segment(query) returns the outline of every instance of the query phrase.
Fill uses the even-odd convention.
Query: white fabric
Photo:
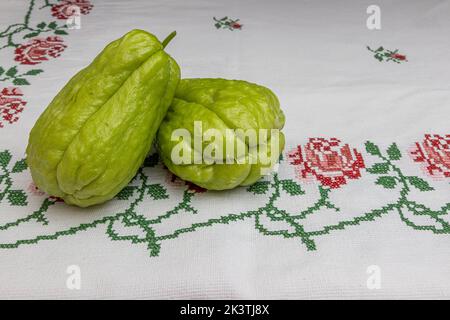
[[[368,1],[202,1],[162,0],[106,1],[92,0],[93,8],[81,17],[81,28],[60,36],[67,47],[60,56],[34,65],[20,64],[12,47],[0,50],[0,66],[6,69],[18,64],[19,72],[42,68],[42,74],[26,77],[31,85],[14,85],[9,79],[0,83],[0,89],[19,86],[27,103],[17,122],[4,124],[0,131],[0,152],[8,149],[12,156],[7,169],[24,157],[29,132],[37,118],[64,84],[79,70],[88,64],[106,44],[134,28],[148,30],[162,39],[174,29],[178,33],[166,49],[180,65],[183,77],[217,77],[248,80],[268,87],[277,93],[286,116],[285,132],[287,144],[277,177],[298,184],[306,194],[291,196],[282,191],[274,206],[293,216],[318,201],[320,181],[311,174],[305,180],[288,154],[300,144],[303,152],[310,137],[337,138],[362,156],[365,168],[358,169],[360,175],[329,191],[328,200],[341,210],[322,208],[297,222],[307,233],[348,221],[395,202],[401,197],[400,181],[392,190],[375,183],[379,176],[365,170],[381,160],[366,150],[365,143],[370,140],[384,153],[395,142],[401,152],[401,159],[393,162],[407,176],[414,176],[426,181],[433,191],[422,191],[409,185],[408,199],[426,206],[450,224],[450,178],[438,172],[426,172],[427,163],[415,161],[409,151],[418,142],[421,146],[425,134],[448,135],[450,114],[449,59],[450,1],[378,1],[381,11],[381,30],[369,30],[366,26]],[[395,208],[371,221],[354,222],[323,235],[311,236],[316,248],[308,248],[299,236],[266,235],[263,231],[287,230],[284,234],[293,234],[295,228],[285,220],[275,221],[262,212],[258,225],[255,216],[232,222],[233,216],[265,207],[275,186],[271,184],[265,194],[255,194],[243,188],[224,192],[194,193],[190,204],[197,213],[183,211],[150,226],[157,237],[181,230],[178,238],[158,241],[159,249],[151,258],[148,243],[133,243],[129,240],[113,240],[108,234],[109,218],[125,211],[137,197],[135,193],[126,200],[115,199],[103,205],[85,209],[68,206],[60,202],[50,206],[44,214],[47,224],[32,218],[27,223],[20,220],[38,210],[47,196],[32,190],[29,170],[10,174],[13,183],[9,190],[24,190],[27,205],[13,205],[6,194],[0,204],[0,298],[263,298],[276,299],[323,298],[448,298],[450,294],[450,236],[447,229],[427,215],[415,215],[406,209],[400,213]],[[171,175],[160,165],[143,169],[151,184],[160,184],[169,198],[156,200],[146,193],[134,212],[148,220],[158,218],[181,202],[186,185],[178,180],[171,182]],[[0,2],[1,31],[23,20],[30,2],[9,0]],[[406,55],[408,61],[377,61],[366,46],[376,49],[380,46]],[[51,6],[39,10],[46,2],[37,0],[31,18],[33,27],[42,21],[66,22],[51,15]],[[145,238],[145,231],[139,227],[126,227],[123,221],[115,220],[109,225],[118,234]],[[81,273],[81,290],[71,290],[66,286],[68,266],[79,266]],[[242,29],[215,28],[213,18],[239,19]],[[228,222],[196,227],[184,233],[183,228],[225,216]],[[367,283],[374,279],[372,270],[380,270],[380,289],[369,289]],[[32,31],[23,31],[13,37],[19,45],[31,40],[22,36]],[[130,186],[141,186],[139,176]],[[0,185],[0,193],[7,187],[4,180]],[[7,44],[7,38],[0,38],[1,46]],[[106,218],[93,227],[91,222]],[[83,222],[91,226],[82,230]],[[264,180],[273,183],[273,176]],[[79,228],[72,235],[71,228]],[[41,38],[52,34],[42,33]]]

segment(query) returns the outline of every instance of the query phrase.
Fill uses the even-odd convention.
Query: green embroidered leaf
[[[0,67],[0,77],[4,72],[5,71],[4,68]]]
[[[140,221],[140,217],[138,215],[134,214],[130,215],[127,215],[122,218],[122,222],[126,225],[124,226],[133,226],[138,225]],[[141,217],[144,219],[146,218]]]
[[[0,152],[0,164],[2,167],[6,167],[9,163],[12,157],[9,151],[8,150],[4,150],[6,151]]]
[[[22,159],[22,160],[17,161],[14,166],[12,170],[13,173],[18,173],[23,171],[28,168],[27,167],[26,159]]]
[[[424,180],[423,179],[416,176],[408,176],[407,178],[410,184],[412,185],[421,191],[431,191],[435,189],[432,187]]]
[[[136,186],[127,186],[121,190],[116,196],[117,199],[122,200],[128,200],[132,195],[133,197],[134,192],[137,188]]]
[[[159,156],[158,153],[154,153],[145,159],[144,163],[144,167],[153,167],[158,164],[159,160]]]
[[[159,184],[148,185],[148,194],[155,200],[165,199],[169,198],[165,188]]]
[[[247,191],[251,192],[254,194],[264,194],[268,191],[269,187],[269,182],[267,181],[257,181],[257,182],[247,188]]]
[[[10,77],[14,77],[17,73],[17,67],[15,66],[13,67],[12,67],[6,72],[6,76]]]
[[[22,78],[16,78],[13,80],[13,84],[16,85],[28,85],[30,84],[26,79]]]
[[[289,195],[293,196],[300,195],[304,194],[304,191],[302,190],[300,185],[295,182],[296,181],[286,179],[281,181],[282,187]]]
[[[33,69],[29,71],[24,74],[25,75],[37,75],[43,72],[43,70],[41,69]]]
[[[49,23],[48,28],[53,29],[55,29],[57,27],[57,23],[53,21],[54,22]]]
[[[368,140],[365,144],[366,150],[369,154],[374,155],[381,155],[381,153],[378,147],[378,146],[373,143],[369,141]]]
[[[391,161],[392,160],[399,160],[401,157],[401,153],[399,149],[395,143],[394,143],[387,149],[387,153]]]
[[[376,163],[371,167],[366,169],[367,172],[374,174],[386,174],[389,170],[389,164],[387,163]]]
[[[25,206],[28,204],[27,201],[27,197],[24,191],[20,190],[10,190],[8,193],[8,201],[9,201],[11,205],[18,206]]]
[[[67,35],[68,33],[66,31],[62,30],[58,29],[60,30],[55,30],[54,33],[58,35]]]
[[[23,36],[24,39],[29,38],[35,37],[39,35],[39,32],[31,32],[33,33],[29,33]]]
[[[383,177],[379,177],[376,181],[376,184],[383,186],[384,188],[391,189],[395,188],[395,187],[397,183],[395,179],[395,178],[388,176],[381,176]]]

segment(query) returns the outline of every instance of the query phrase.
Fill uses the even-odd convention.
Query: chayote
[[[120,38],[108,44],[89,66],[78,72],[62,89],[39,118],[31,131],[27,151],[27,161],[34,181],[38,188],[51,195],[63,198],[66,203],[85,207],[106,201],[114,197],[134,176],[148,153],[159,126],[171,102],[180,77],[180,71],[176,62],[164,51],[164,47],[174,34],[170,35],[162,44],[153,34],[140,30],[132,30]]]
[[[277,139],[279,147],[272,154],[269,149],[273,139],[269,132],[264,150],[260,140],[256,144],[243,136],[228,132],[232,129],[252,129],[256,131],[260,129],[283,129],[285,119],[277,98],[273,92],[266,88],[252,83],[236,80],[214,79],[182,79],[176,91],[175,97],[167,114],[161,125],[157,135],[157,145],[164,164],[176,175],[185,180],[190,181],[204,188],[212,190],[221,190],[253,184],[265,174],[263,169],[270,169],[277,161],[284,147],[284,136],[280,131]],[[273,155],[276,160],[269,163],[242,161],[238,161],[238,155],[227,150],[227,139],[236,151],[239,146],[246,148],[245,159],[248,160],[250,156],[261,155],[263,151],[269,156]],[[222,134],[222,139],[219,134],[215,139],[203,139],[201,145],[195,146],[195,121],[202,123],[202,133],[214,128]],[[203,154],[203,160],[207,160],[204,153],[208,145],[218,143],[214,148],[221,151],[223,161],[213,161],[198,163],[194,162],[195,155]],[[174,131],[183,127],[191,136],[190,140],[173,135]],[[181,163],[175,162],[173,157],[178,155],[174,150],[180,150],[179,155],[186,155],[191,160]],[[234,164],[224,161],[230,157],[234,159]],[[215,151],[210,154],[215,156]]]

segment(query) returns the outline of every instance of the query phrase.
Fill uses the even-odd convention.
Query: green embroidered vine
[[[9,68],[8,68],[5,74],[5,68],[4,70],[1,66],[0,69],[0,81],[9,81],[13,83],[15,85],[28,85],[30,84],[28,80],[25,78],[28,76],[34,76],[39,74],[43,72],[43,70],[41,69],[32,69],[26,72],[19,74],[18,73],[18,66],[14,66]]]
[[[106,235],[113,241],[126,241],[132,244],[146,244],[150,256],[158,256],[164,241],[172,241],[186,234],[200,231],[205,228],[242,221],[253,221],[254,228],[263,235],[281,237],[288,239],[296,239],[305,246],[307,250],[317,250],[315,239],[346,228],[377,219],[389,214],[397,213],[404,224],[418,231],[430,231],[436,234],[450,234],[450,225],[445,219],[450,211],[450,203],[445,204],[437,211],[408,198],[413,187],[421,192],[434,191],[427,181],[419,177],[405,175],[396,163],[403,157],[395,142],[383,153],[378,146],[371,142],[366,142],[365,147],[368,154],[379,160],[365,171],[376,176],[376,186],[400,192],[398,199],[379,208],[363,213],[356,217],[333,224],[327,225],[316,230],[305,230],[304,220],[324,209],[330,209],[338,214],[342,211],[330,201],[331,188],[318,185],[319,197],[312,206],[297,212],[288,212],[278,206],[283,191],[288,196],[299,200],[306,193],[297,182],[291,179],[280,179],[279,174],[274,174],[267,180],[260,181],[246,189],[249,192],[267,199],[265,203],[258,208],[238,213],[225,214],[164,233],[156,232],[154,227],[163,225],[165,220],[181,215],[200,214],[191,202],[197,194],[186,188],[180,201],[170,209],[153,218],[138,214],[136,209],[146,198],[155,201],[171,198],[164,185],[151,183],[146,171],[151,170],[159,170],[155,165],[159,162],[156,154],[147,159],[131,184],[119,193],[116,201],[126,201],[130,203],[125,210],[96,220],[49,234],[43,234],[27,239],[21,239],[8,243],[0,243],[0,249],[14,249],[26,244],[31,245],[44,241],[56,240],[62,237],[71,236],[87,230],[104,226]],[[0,181],[0,203],[7,199],[11,206],[22,205],[8,199],[10,191],[20,191],[27,196],[24,190],[13,189],[13,174],[22,172],[27,168],[24,160],[16,161],[13,165],[11,153],[7,150],[0,153],[0,166],[1,170]],[[21,224],[33,221],[47,226],[50,222],[45,216],[48,209],[56,203],[56,199],[45,198],[38,210],[25,217],[0,226],[0,232],[14,228],[18,228]],[[414,216],[426,216],[433,221],[434,225],[419,225],[408,217],[408,212]],[[286,227],[275,229],[269,227],[265,221],[282,222]],[[130,234],[122,234],[120,229],[135,228],[141,231]]]
[[[20,160],[15,163],[11,170],[8,169],[8,166],[12,157],[9,151],[5,150],[6,151],[0,152],[0,168],[1,172],[0,179],[0,184],[3,184],[5,187],[0,192],[0,204],[5,197],[6,197],[11,205],[22,206],[27,206],[27,198],[26,193],[22,190],[17,190],[11,189],[12,185],[11,173],[18,173],[23,171],[27,168],[24,160]]]
[[[365,145],[368,153],[379,158],[382,161],[367,169],[368,173],[379,175],[376,184],[388,189],[392,189],[399,185],[401,185],[400,196],[396,202],[385,205],[381,208],[372,210],[353,219],[339,222],[338,224],[326,226],[321,230],[310,232],[310,236],[323,236],[335,230],[342,230],[349,226],[359,225],[361,222],[373,220],[394,211],[398,212],[401,220],[408,226],[416,230],[423,230],[431,231],[436,234],[450,234],[450,224],[438,216],[447,215],[450,211],[450,203],[448,203],[439,210],[435,211],[429,208],[424,205],[408,199],[408,195],[413,187],[421,191],[432,191],[433,189],[426,181],[416,176],[405,176],[398,166],[393,162],[400,160],[402,156],[400,151],[395,143],[388,148],[384,156],[378,146],[373,143],[368,141]],[[431,225],[421,226],[416,224],[405,216],[407,211],[420,216],[427,216],[436,222],[441,224],[441,230]],[[296,219],[302,219],[304,216],[300,216]]]
[[[393,163],[401,159],[401,153],[396,144],[392,144],[386,151],[387,155],[383,155],[377,146],[369,142],[365,144],[367,152],[380,158],[381,162],[366,170],[370,173],[380,175],[375,183],[387,189],[392,189],[399,185],[401,186],[400,197],[396,203],[392,204],[391,208],[397,210],[401,219],[407,225],[417,230],[428,230],[438,234],[443,233],[450,234],[450,224],[438,216],[445,215],[449,212],[449,204],[444,205],[440,210],[436,211],[431,209],[424,205],[408,199],[408,195],[413,187],[421,191],[430,191],[435,190],[425,180],[415,176],[405,176],[398,166]],[[414,215],[423,216],[427,216],[442,226],[440,230],[433,226],[421,226],[417,225],[406,217],[405,211],[409,211]]]

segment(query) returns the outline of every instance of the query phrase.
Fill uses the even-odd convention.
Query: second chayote
[[[284,136],[280,131],[278,136],[270,136],[271,129],[282,129],[286,121],[277,98],[272,91],[266,88],[246,81],[218,79],[185,79],[180,81],[170,108],[158,131],[157,141],[161,156],[165,165],[176,175],[183,179],[210,190],[221,190],[253,184],[278,161],[279,156],[284,147]],[[220,141],[218,148],[222,147],[223,161],[210,163],[201,162],[197,164],[192,162],[179,164],[174,163],[174,151],[180,142],[172,138],[172,133],[179,128],[185,128],[194,137],[194,121],[201,122],[203,132],[212,128],[220,132],[219,136],[232,141],[233,148],[231,154],[226,148],[226,142]],[[268,134],[267,144],[264,149],[259,140],[252,144],[226,129],[237,129],[252,130],[258,134],[261,129],[266,129]],[[195,147],[192,137],[189,146],[185,146],[184,151],[188,150],[191,157],[196,153],[203,153],[211,142],[203,141],[202,145]],[[263,163],[259,160],[252,164],[249,160],[250,155],[260,156],[264,155],[273,157],[271,163]],[[238,162],[237,146],[244,144],[245,151],[245,161]],[[270,154],[270,148],[276,137],[278,148],[274,145],[276,154]],[[233,157],[234,161],[226,162],[225,157]]]

